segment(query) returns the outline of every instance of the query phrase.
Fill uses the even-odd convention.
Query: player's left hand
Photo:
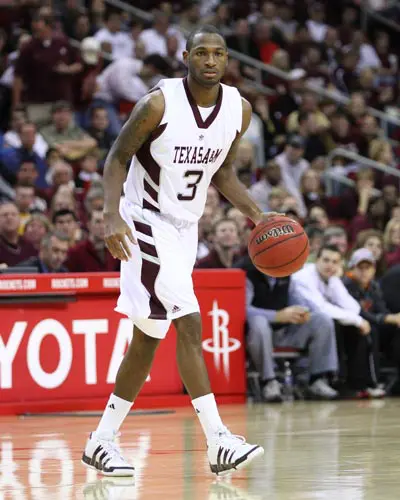
[[[255,224],[257,225],[262,222],[267,222],[276,217],[281,217],[286,215],[284,213],[272,212],[264,212],[266,213],[261,213],[254,221]]]

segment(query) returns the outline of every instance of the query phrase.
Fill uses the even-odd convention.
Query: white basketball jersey
[[[236,88],[221,84],[218,98],[214,109],[204,121],[190,91],[186,79],[162,79],[157,86],[163,93],[165,102],[165,112],[158,128],[140,149],[133,158],[124,188],[126,198],[136,205],[177,219],[195,222],[201,217],[206,202],[207,190],[213,176],[225,159],[234,140],[242,128],[242,103],[240,94]]]

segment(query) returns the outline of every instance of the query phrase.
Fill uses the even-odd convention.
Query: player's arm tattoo
[[[161,121],[164,111],[164,99],[160,91],[147,95],[136,104],[131,114],[111,148],[106,159],[104,169],[104,184],[105,196],[104,211],[112,213],[118,212],[120,199],[123,185],[125,181],[127,173],[127,164],[157,127]]]
[[[251,106],[246,100],[242,99],[243,109],[242,129],[233,142],[231,147],[222,165],[213,178],[212,182],[215,186],[223,195],[227,199],[245,215],[251,219],[255,224],[261,220],[262,212],[253,199],[249,196],[245,187],[240,181],[237,176],[234,169],[234,163],[241,138],[249,126],[252,111]]]

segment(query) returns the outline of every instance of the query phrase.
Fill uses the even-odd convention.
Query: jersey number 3
[[[189,170],[185,172],[184,176],[185,178],[192,177],[195,179],[193,182],[188,182],[186,188],[187,189],[191,189],[191,192],[189,194],[185,194],[179,193],[177,196],[179,201],[190,201],[194,199],[196,195],[198,185],[200,182],[203,176],[203,171],[197,170]]]

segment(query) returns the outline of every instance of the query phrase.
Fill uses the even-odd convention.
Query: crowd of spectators
[[[236,86],[254,107],[250,126],[240,144],[235,164],[237,175],[263,210],[281,211],[304,224],[310,240],[310,262],[323,277],[329,252],[339,251],[339,264],[330,263],[360,304],[354,326],[366,332],[372,320],[368,311],[363,315],[363,302],[349,280],[356,280],[357,272],[347,264],[353,250],[366,249],[374,256],[360,262],[374,268],[368,283],[385,280],[400,261],[400,213],[399,178],[392,171],[371,169],[341,153],[328,162],[328,155],[338,147],[398,170],[400,128],[380,122],[371,111],[371,107],[392,116],[399,116],[400,93],[397,39],[380,27],[373,27],[366,33],[361,30],[358,2],[297,0],[244,1],[196,0],[177,2],[135,0],[134,6],[155,13],[151,24],[110,7],[102,0],[18,0],[0,3],[0,268],[35,267],[39,272],[118,271],[118,264],[104,246],[102,167],[109,148],[137,101],[163,77],[183,77],[187,73],[182,60],[186,33],[201,23],[212,23],[226,36],[228,47],[277,68],[281,73],[263,71],[260,78],[255,68],[231,57],[223,82]],[[200,225],[197,268],[246,268],[246,247],[252,224],[211,186]],[[349,99],[345,105],[310,90],[310,84],[342,94]],[[351,180],[354,187],[327,178],[327,170]],[[299,321],[300,312],[291,310],[280,323]],[[400,312],[389,308],[381,303],[379,314],[388,315]],[[273,370],[264,359],[266,387]],[[357,389],[370,389],[369,382],[356,382]],[[302,315],[304,321],[317,321],[307,311]],[[320,393],[319,375],[311,381]],[[329,387],[326,383],[322,395],[329,396]],[[270,387],[272,396],[276,397],[276,387]],[[260,91],[260,82],[268,91]],[[302,339],[310,339],[310,330]],[[385,323],[381,316],[377,326]]]

